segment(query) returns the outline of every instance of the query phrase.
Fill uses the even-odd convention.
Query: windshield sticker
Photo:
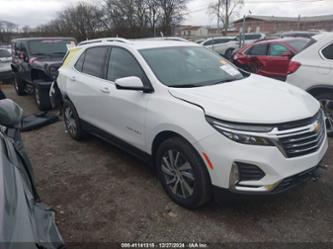
[[[240,74],[240,72],[232,66],[230,64],[226,64],[220,67],[220,68],[227,73],[232,76],[236,76]]]
[[[228,62],[222,59],[220,60],[220,64],[224,65],[227,64],[228,64]]]

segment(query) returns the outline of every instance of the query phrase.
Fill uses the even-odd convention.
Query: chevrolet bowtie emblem
[[[320,133],[321,129],[321,126],[319,122],[317,122],[314,124],[313,131],[316,133]]]

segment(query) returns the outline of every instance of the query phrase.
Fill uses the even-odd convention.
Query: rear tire
[[[159,178],[164,189],[171,199],[180,206],[190,209],[195,209],[205,204],[211,199],[212,195],[210,179],[206,166],[200,156],[192,146],[186,141],[180,137],[172,137],[163,142],[159,147],[157,151],[155,164]]]
[[[80,140],[85,137],[85,132],[83,131],[79,117],[77,112],[74,106],[69,100],[65,100],[63,106],[64,121],[65,123],[66,128],[70,136],[74,139],[79,141]]]
[[[13,82],[15,90],[18,96],[22,96],[26,95],[25,89],[25,85],[24,81],[20,79],[16,73],[15,73],[14,77],[14,81]]]
[[[326,117],[326,124],[327,134],[329,137],[333,137],[333,93],[318,93],[320,94],[315,94],[314,97],[319,101],[324,112]]]

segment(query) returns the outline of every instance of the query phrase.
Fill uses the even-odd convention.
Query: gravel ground
[[[185,210],[169,200],[150,168],[134,158],[114,147],[96,138],[90,137],[83,142],[73,141],[65,131],[64,124],[60,122],[22,135],[29,155],[33,163],[37,186],[43,201],[57,211],[57,221],[65,241],[73,242],[172,241],[236,242],[333,242],[333,172],[332,167],[325,171],[319,182],[312,182],[278,196],[265,198],[235,201],[227,201],[223,204],[212,203],[196,211]],[[4,86],[4,92],[23,107],[26,114],[37,112],[32,96],[18,97],[10,86]],[[330,166],[333,161],[333,143],[330,139],[330,145],[325,161]]]

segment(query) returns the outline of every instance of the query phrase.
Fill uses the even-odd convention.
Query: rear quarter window
[[[333,43],[329,45],[322,50],[322,54],[326,59],[333,60]]]

